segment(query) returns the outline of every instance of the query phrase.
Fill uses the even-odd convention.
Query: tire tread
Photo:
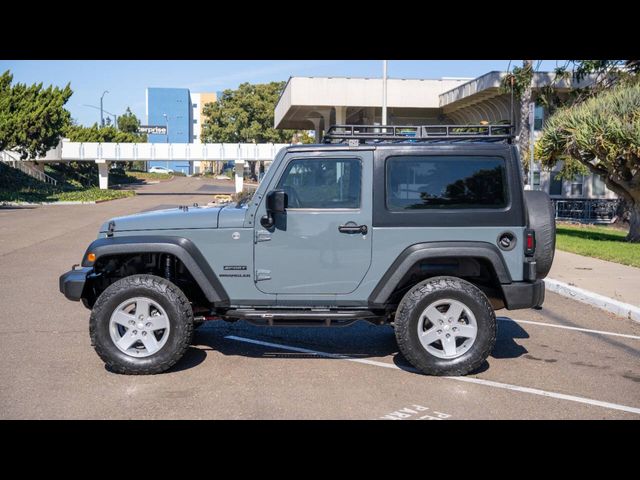
[[[492,328],[490,338],[475,355],[466,361],[447,367],[438,367],[424,362],[422,352],[418,351],[410,342],[411,314],[416,309],[417,305],[425,296],[441,290],[450,289],[461,291],[477,300],[489,313],[495,326],[495,313],[486,296],[474,285],[464,280],[454,277],[435,277],[423,281],[414,286],[403,298],[398,306],[395,318],[395,334],[400,351],[410,363],[424,373],[438,376],[447,375],[456,376],[468,374],[479,368],[492,351],[496,340],[496,329]]]
[[[90,338],[96,352],[110,370],[114,372],[129,375],[149,375],[161,373],[169,369],[182,358],[192,342],[193,334],[193,314],[190,302],[179,288],[166,279],[152,275],[134,275],[120,279],[108,287],[98,298],[91,312],[90,321]],[[130,288],[147,288],[159,292],[175,305],[181,317],[190,320],[186,322],[186,328],[179,343],[179,347],[173,351],[169,357],[161,362],[146,366],[136,366],[119,364],[96,338],[97,331],[98,313],[102,307],[115,296]]]

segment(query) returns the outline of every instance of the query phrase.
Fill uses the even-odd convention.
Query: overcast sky
[[[150,87],[177,87],[188,88],[193,92],[213,92],[236,88],[242,82],[260,83],[272,81],[286,80],[291,76],[382,77],[382,60],[285,60],[157,61],[83,61],[0,61],[0,73],[10,69],[14,76],[14,82],[32,83],[39,82],[61,86],[70,81],[74,94],[66,105],[75,120],[87,126],[99,121],[100,111],[84,105],[99,107],[100,97],[105,89],[110,92],[104,96],[104,110],[117,115],[123,114],[127,106],[144,122],[145,118],[145,88]],[[391,60],[388,65],[388,75],[392,78],[476,77],[492,70],[508,70],[510,60],[419,60],[409,61]],[[538,70],[553,70],[558,60],[544,60],[539,66]],[[510,65],[521,64],[521,60],[513,60]]]

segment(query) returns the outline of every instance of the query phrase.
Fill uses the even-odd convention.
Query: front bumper
[[[545,296],[545,286],[543,280],[537,280],[533,282],[516,282],[509,284],[503,284],[502,287],[504,297],[505,305],[508,310],[512,310],[539,307],[543,304]]]
[[[86,281],[87,275],[92,272],[93,268],[89,267],[73,269],[60,276],[59,283],[60,292],[64,294],[66,298],[73,301],[77,301],[81,300]]]

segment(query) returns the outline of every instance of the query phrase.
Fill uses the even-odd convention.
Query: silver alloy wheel
[[[119,350],[130,356],[138,358],[147,357],[159,351],[165,344],[169,336],[170,330],[169,319],[164,309],[155,301],[146,297],[135,297],[126,300],[116,307],[111,316],[109,326],[111,339]]]
[[[467,306],[458,300],[448,299],[440,299],[427,306],[420,316],[417,327],[419,340],[427,352],[439,358],[452,359],[461,356],[471,348],[477,336],[477,324],[475,316]]]

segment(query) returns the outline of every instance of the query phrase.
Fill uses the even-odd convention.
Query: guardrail
[[[19,170],[26,174],[43,182],[53,185],[57,185],[57,180],[43,172],[40,171],[28,165],[23,161],[22,162],[19,158],[15,158],[13,155],[6,151],[0,151],[0,161],[9,165],[14,168]]]
[[[577,199],[573,200],[556,199],[552,199],[554,206],[557,220],[568,220],[586,223],[613,223],[617,218],[617,213],[620,202],[620,199]]]

